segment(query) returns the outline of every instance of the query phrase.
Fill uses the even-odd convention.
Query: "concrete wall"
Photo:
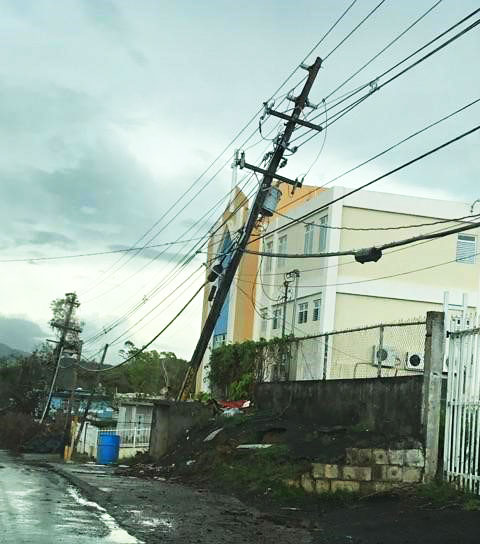
[[[212,408],[196,402],[157,401],[154,406],[151,432],[149,453],[153,458],[157,460],[173,447],[179,438],[184,435],[186,431],[195,425],[206,423],[212,416]]]
[[[392,436],[407,436],[422,439],[422,396],[423,376],[409,376],[408,377],[343,380],[283,382],[272,382],[258,384],[255,389],[254,398],[257,407],[261,410],[270,410],[276,413],[286,412],[308,419],[315,419],[318,425],[333,426],[337,425],[348,426],[363,424],[371,431],[390,434]]]
[[[424,475],[425,459],[422,447],[411,448],[405,449],[392,449],[346,448],[346,464],[333,464],[313,463],[309,472],[305,473],[298,479],[285,481],[288,486],[301,487],[307,492],[311,493],[315,492],[320,494],[328,492],[346,491],[364,494],[386,492],[396,487],[421,483]]]

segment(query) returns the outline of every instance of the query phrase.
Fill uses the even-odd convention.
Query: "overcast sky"
[[[231,170],[228,166],[181,212],[182,208],[209,177],[202,178],[184,201],[172,209],[177,198],[202,172],[348,6],[351,0],[173,1],[68,0],[0,1],[2,47],[0,51],[0,212],[3,220],[0,232],[0,260],[104,251],[133,245],[160,217],[166,215],[143,241],[158,233],[152,243],[160,244],[205,233],[215,214],[192,226],[230,187]],[[86,323],[85,338],[102,329],[142,299],[171,269],[179,253],[191,246],[176,246],[153,249],[117,264],[118,255],[45,262],[1,263],[0,341],[20,349],[30,349],[48,335],[49,301],[75,289],[81,300],[80,314]],[[480,81],[478,68],[479,34],[477,28],[374,95],[328,130],[323,152],[305,182],[318,185],[431,122],[477,98]],[[434,0],[387,0],[372,17],[325,62],[310,96],[317,103],[433,4]],[[478,136],[474,135],[375,187],[380,190],[467,201],[478,198]],[[87,345],[88,355],[133,325],[175,288],[175,294],[123,337],[141,345],[161,329],[200,284],[201,273],[193,275],[203,260],[201,255],[179,275],[175,274],[154,297],[97,343]],[[474,0],[443,0],[429,15],[348,84],[338,94],[370,80],[478,6]],[[341,181],[352,187],[478,124],[480,109],[477,105]],[[200,299],[154,346],[189,358],[200,328]],[[315,53],[323,57],[333,48],[378,2],[359,0]],[[324,140],[321,135],[297,152],[283,173],[295,177],[308,169]],[[246,153],[252,163],[263,152],[264,142]],[[297,84],[304,73],[298,71],[284,91]]]

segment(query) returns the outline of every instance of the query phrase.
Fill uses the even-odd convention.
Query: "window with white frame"
[[[312,224],[308,224],[305,226],[304,241],[304,252],[305,254],[309,254],[313,253],[314,228]]]
[[[278,253],[287,253],[287,235],[283,235],[279,237],[278,242]],[[285,264],[285,258],[279,257],[277,263],[278,261],[278,266],[284,266]]]
[[[273,309],[272,329],[276,329],[280,328],[280,326],[282,319],[282,309],[283,308],[279,307]]]
[[[267,272],[271,272],[272,270],[272,258],[270,257],[263,257],[264,261],[264,271]],[[264,248],[265,252],[270,253],[274,252],[273,251],[273,240],[271,239],[265,242]]]
[[[314,300],[313,301],[313,311],[312,320],[314,321],[318,321],[320,320],[321,312],[321,308],[322,302],[321,295],[320,297]]]
[[[327,215],[323,216],[319,219],[319,228],[320,232],[319,239],[319,252],[323,252],[326,250],[327,246]]]
[[[463,234],[458,234],[456,250],[456,261],[469,264],[475,264],[476,260],[475,258],[476,248],[476,236]]]
[[[299,304],[298,317],[298,323],[301,324],[306,323],[308,319],[308,302],[304,302]]]
[[[266,334],[267,324],[267,308],[264,308],[260,309],[260,316],[261,320],[260,325],[260,334],[262,337]]]

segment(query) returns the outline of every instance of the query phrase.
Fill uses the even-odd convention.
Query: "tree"
[[[50,373],[52,348],[46,342],[34,350],[32,354],[18,359],[15,361],[0,366],[0,409],[12,411],[25,414],[34,415],[38,407],[39,399],[45,389]]]
[[[154,350],[141,352],[131,341],[124,343],[124,349],[120,350],[120,355],[125,358],[133,357],[132,361],[118,368],[102,374],[101,379],[102,385],[109,391],[116,390],[123,393],[129,392],[134,393],[158,395],[166,392],[169,396],[175,396],[180,387],[188,364],[185,360],[177,358],[173,352],[158,351]]]

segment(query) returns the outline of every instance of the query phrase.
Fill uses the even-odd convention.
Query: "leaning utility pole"
[[[59,340],[55,350],[56,360],[54,371],[52,377],[50,388],[46,403],[40,421],[41,424],[48,415],[49,410],[54,387],[60,366],[61,358],[64,350],[67,337],[67,334],[73,330],[77,331],[79,329],[73,329],[70,326],[71,319],[75,308],[79,306],[79,303],[77,299],[76,293],[66,293],[66,301],[67,309],[64,321],[63,323],[52,322],[54,327],[61,329],[60,339]]]
[[[300,95],[294,99],[295,106],[291,116],[275,111],[270,108],[266,109],[267,113],[286,120],[284,132],[275,140],[275,147],[266,170],[247,164],[242,160],[240,165],[256,172],[263,174],[263,179],[254,201],[246,224],[243,230],[242,236],[233,252],[232,257],[222,277],[208,316],[205,322],[193,354],[182,385],[177,398],[182,401],[188,398],[194,381],[227,295],[246,247],[249,241],[261,210],[274,178],[278,180],[299,186],[300,182],[287,179],[275,173],[280,165],[285,151],[288,147],[290,139],[297,124],[321,131],[321,127],[300,119],[303,109],[309,105],[308,96],[322,63],[318,56],[314,64],[309,67],[301,65],[309,74]]]

